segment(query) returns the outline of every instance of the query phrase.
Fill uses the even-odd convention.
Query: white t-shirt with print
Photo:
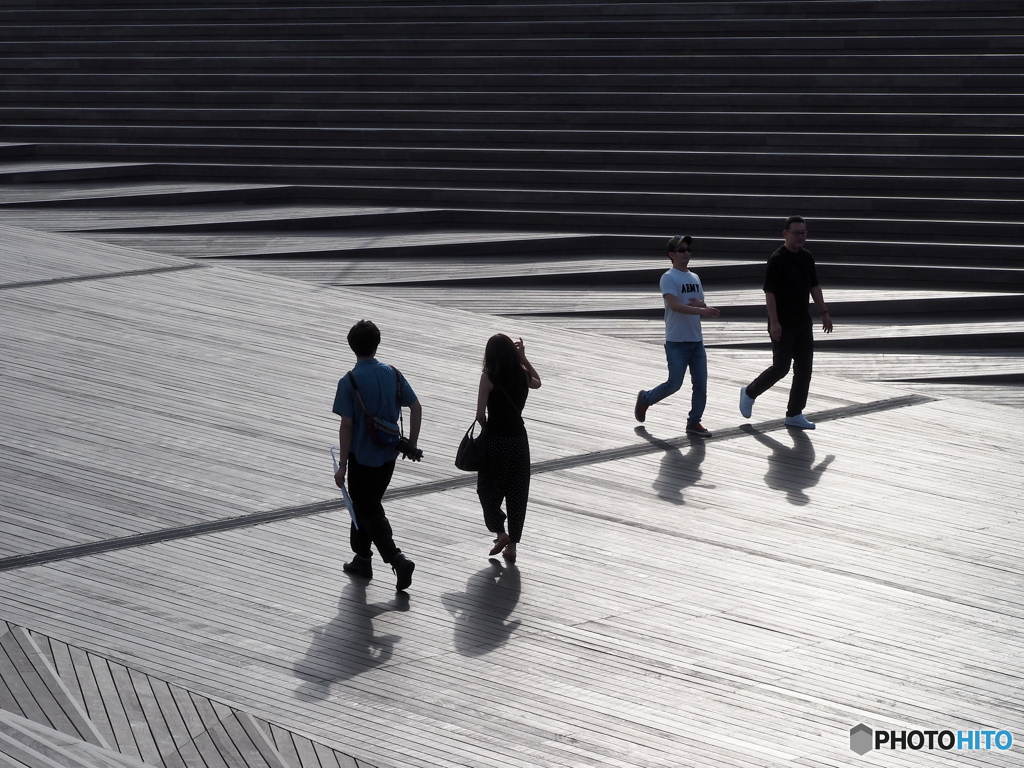
[[[682,304],[687,304],[694,298],[704,301],[704,294],[700,278],[694,273],[672,268],[661,277],[660,286],[662,295],[675,295]],[[671,310],[666,299],[665,308],[666,342],[702,342],[701,319],[698,314],[684,314]]]

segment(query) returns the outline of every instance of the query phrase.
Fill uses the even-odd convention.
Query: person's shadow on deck
[[[701,479],[703,474],[701,466],[706,456],[706,447],[703,439],[699,437],[691,438],[689,447],[685,455],[677,446],[653,436],[641,425],[634,429],[635,433],[664,451],[658,476],[652,486],[660,498],[676,505],[685,505],[682,490],[697,484]]]
[[[773,451],[768,458],[769,468],[764,480],[770,489],[786,492],[789,503],[796,505],[806,505],[811,501],[805,490],[816,485],[824,472],[836,457],[830,453],[827,457],[814,467],[816,454],[809,435],[802,429],[788,429],[787,432],[794,442],[791,447],[759,431],[751,425],[745,423],[739,428]]]
[[[394,644],[402,638],[397,635],[376,635],[372,620],[385,612],[409,610],[408,595],[400,592],[391,602],[367,604],[366,599],[367,580],[350,576],[351,582],[344,587],[338,604],[339,614],[328,623],[310,630],[313,638],[304,658],[295,663],[293,670],[301,682],[295,694],[302,700],[324,699],[329,696],[331,683],[351,678],[384,664],[391,658]]]
[[[521,591],[520,570],[514,565],[503,566],[496,558],[491,558],[487,567],[470,576],[464,593],[452,592],[441,595],[442,604],[455,619],[454,642],[456,650],[463,656],[480,656],[495,650],[508,641],[511,635],[520,625],[520,620],[506,621],[517,605]]]

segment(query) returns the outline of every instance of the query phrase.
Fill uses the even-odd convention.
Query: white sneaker
[[[741,388],[740,394],[739,409],[742,416],[749,419],[752,413],[752,409],[755,399],[748,396],[745,386]]]
[[[787,427],[795,427],[807,430],[816,428],[815,424],[811,422],[801,413],[790,417],[786,417],[784,422]]]

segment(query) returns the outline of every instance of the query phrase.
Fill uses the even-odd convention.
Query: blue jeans
[[[643,400],[649,406],[653,405],[677,391],[681,388],[687,367],[690,371],[692,388],[691,408],[687,420],[688,425],[700,422],[705,408],[707,395],[707,355],[702,342],[665,342],[665,348],[669,371],[669,379],[653,389],[643,393]]]

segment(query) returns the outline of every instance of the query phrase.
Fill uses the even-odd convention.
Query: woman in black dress
[[[523,341],[514,342],[505,334],[496,334],[489,339],[485,348],[484,363],[479,385],[476,418],[485,428],[487,451],[486,465],[479,471],[477,490],[488,530],[497,535],[490,556],[500,553],[510,564],[516,561],[516,546],[521,539],[530,485],[530,459],[528,438],[522,414],[529,390],[541,387],[540,377],[526,356]],[[505,528],[506,513],[500,508],[503,498],[507,509],[508,532]]]

